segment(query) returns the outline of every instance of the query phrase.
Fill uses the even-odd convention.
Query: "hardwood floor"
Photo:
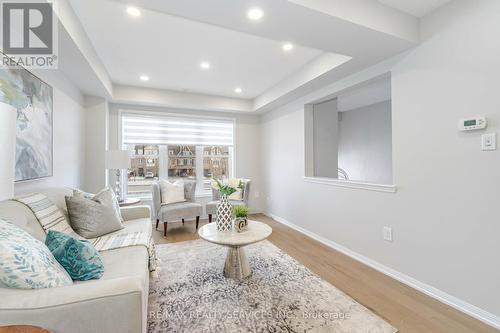
[[[401,333],[444,332],[462,333],[471,332],[500,332],[493,328],[448,306],[381,273],[290,228],[281,224],[262,214],[257,214],[249,218],[266,223],[273,228],[273,232],[269,239],[272,243],[297,260],[312,271],[396,327]],[[161,224],[158,231],[153,232],[156,243],[160,244],[177,242],[198,239],[194,221],[186,221],[184,225],[180,223],[169,223],[168,237],[164,240]],[[205,224],[209,221],[201,220],[200,226]]]

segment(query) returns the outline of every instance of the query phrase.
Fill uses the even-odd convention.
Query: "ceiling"
[[[388,6],[402,11],[416,17],[422,17],[437,9],[442,6],[451,1],[452,0],[377,0],[381,3]]]
[[[282,46],[286,42],[268,39],[150,10],[143,9],[140,17],[130,17],[126,11],[127,5],[119,2],[98,0],[73,0],[72,5],[83,26],[114,83],[125,85],[142,86],[188,92],[225,96],[232,96],[253,99],[324,53],[324,51],[297,45],[289,52],[283,51]],[[199,67],[202,61],[210,62],[210,70],[204,70]],[[149,82],[143,82],[138,79],[142,74],[150,77]],[[241,93],[233,92],[238,86],[242,89]],[[113,17],[111,25],[109,17]]]
[[[68,44],[77,51],[85,65],[73,70],[71,65],[67,77],[93,77],[97,82],[87,79],[75,80],[84,94],[99,95],[117,103],[174,107],[236,112],[265,112],[313,91],[321,86],[341,79],[414,47],[419,41],[419,21],[417,16],[442,4],[443,0],[260,0],[68,0],[68,9],[60,5],[58,15],[69,35]],[[250,21],[247,17],[248,9],[255,6],[262,8],[264,15],[260,21]],[[132,4],[142,12],[138,18],[127,15],[127,9]],[[293,43],[294,49],[287,53],[281,48],[285,42]],[[210,69],[206,70],[199,67],[202,61],[210,62]],[[139,80],[142,75],[148,76],[150,80]]]

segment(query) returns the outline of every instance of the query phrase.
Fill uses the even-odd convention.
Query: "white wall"
[[[267,211],[311,232],[329,239],[375,261],[457,298],[449,298],[457,305],[471,304],[500,317],[500,267],[497,263],[500,250],[500,214],[497,208],[500,195],[500,151],[484,152],[480,150],[480,135],[487,131],[464,133],[457,132],[458,118],[478,114],[486,115],[491,122],[487,132],[500,132],[500,45],[497,41],[500,28],[500,0],[457,0],[422,20],[422,44],[403,56],[392,69],[392,109],[394,182],[399,188],[395,194],[344,188],[304,182],[304,118],[303,105],[375,75],[398,59],[388,61],[310,94],[262,117],[262,180],[265,185]],[[382,229],[385,225],[394,227],[394,243],[382,241]],[[489,315],[473,307],[468,307],[480,315]]]
[[[337,99],[331,100],[316,104],[313,105],[313,142],[314,152],[313,156],[314,160],[314,176],[319,177],[338,178],[338,122]]]
[[[58,187],[62,186],[75,187],[80,187],[83,183],[84,178],[85,144],[85,123],[83,101],[83,97],[79,90],[72,85],[59,71],[33,71],[33,73],[53,87],[53,94],[54,102],[53,106],[54,126],[53,130],[54,138],[53,156],[54,172],[53,177],[45,178],[37,180],[15,183],[15,195],[49,187]]]
[[[391,117],[391,101],[386,101],[339,113],[339,135],[338,158],[338,166],[347,172],[350,180],[375,183],[380,184],[392,184],[392,140]]]
[[[92,193],[96,193],[102,189],[107,185],[107,175],[105,167],[105,155],[108,148],[108,119],[109,115],[108,104],[106,100],[102,98],[92,97],[87,97],[85,101],[86,108],[85,123],[86,137],[85,182],[83,189]]]
[[[110,149],[118,148],[119,138],[118,126],[119,118],[118,114],[120,109],[124,110],[128,109],[152,112],[176,113],[181,114],[232,118],[236,121],[235,130],[235,177],[242,178],[247,178],[252,180],[249,205],[252,212],[262,212],[261,191],[262,184],[260,174],[260,122],[258,116],[215,112],[206,112],[191,110],[186,110],[163,108],[144,106],[111,104],[109,115],[109,143]],[[199,198],[200,203],[208,202],[211,198]],[[271,146],[265,149],[272,149]]]

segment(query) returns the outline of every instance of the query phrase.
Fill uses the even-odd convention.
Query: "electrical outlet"
[[[387,226],[384,226],[383,229],[383,239],[387,241],[392,242],[393,240],[392,228]]]

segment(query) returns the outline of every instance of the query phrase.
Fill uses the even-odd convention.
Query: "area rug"
[[[278,333],[283,332],[302,332],[327,333],[333,332],[394,333],[396,329],[345,294],[310,271],[302,265],[269,242],[265,241],[245,247],[253,274],[240,282],[223,277],[222,271],[227,249],[201,240],[191,241],[157,246],[161,269],[157,276],[151,278],[150,282],[148,332],[153,333],[165,332],[208,333],[222,332],[233,333],[260,332]]]

